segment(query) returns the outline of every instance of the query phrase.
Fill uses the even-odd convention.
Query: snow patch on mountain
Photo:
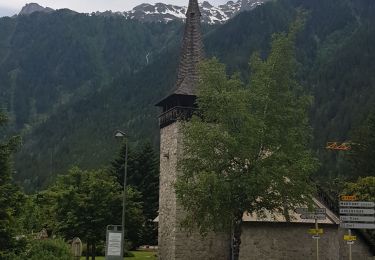
[[[142,4],[137,6],[131,10],[126,12],[123,12],[122,15],[129,19],[135,19],[144,22],[167,22],[175,20],[184,20],[186,16],[187,8],[185,5],[184,7],[169,4],[157,3],[155,5],[149,4]],[[219,24],[225,22],[236,15],[240,12],[253,9],[262,4],[271,0],[239,0],[235,1],[229,1],[225,4],[217,6],[214,6],[207,1],[200,2],[200,8],[202,15],[202,22],[210,24]]]

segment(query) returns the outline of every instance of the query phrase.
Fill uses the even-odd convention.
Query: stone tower
[[[227,236],[211,234],[203,239],[198,233],[188,234],[180,228],[180,222],[183,218],[184,213],[182,208],[177,201],[174,188],[174,184],[179,175],[177,167],[177,164],[182,152],[181,120],[190,120],[194,109],[196,97],[195,92],[198,82],[198,74],[197,65],[203,58],[204,54],[201,30],[201,15],[197,0],[189,0],[189,5],[186,16],[186,20],[176,84],[170,94],[156,105],[162,108],[162,113],[159,118],[160,130],[160,187],[159,210],[159,237],[158,241],[159,251],[159,260],[206,260],[213,259],[217,260],[228,259],[229,245],[229,240]]]

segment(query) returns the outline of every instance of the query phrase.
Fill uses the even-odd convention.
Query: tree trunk
[[[86,260],[89,260],[90,252],[90,244],[88,241],[86,244]]]
[[[239,260],[240,248],[241,242],[242,228],[241,230],[242,222],[242,215],[244,214],[238,214],[238,215],[234,221],[233,224],[232,230],[231,247],[231,260]]]
[[[92,260],[95,260],[96,254],[96,246],[95,242],[92,242]]]

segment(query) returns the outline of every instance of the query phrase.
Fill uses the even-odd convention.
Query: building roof
[[[266,211],[265,216],[259,217],[255,214],[249,215],[251,214],[245,213],[243,216],[243,221],[246,222],[267,222],[280,223],[287,222],[283,214],[272,214]],[[316,208],[325,208],[326,210],[326,219],[324,220],[318,220],[318,223],[325,224],[331,224],[338,225],[340,222],[339,218],[328,208],[324,206],[321,202],[314,198],[313,201],[313,206]],[[311,219],[301,219],[300,214],[297,214],[294,210],[290,210],[289,213],[290,219],[290,223],[302,223],[311,224],[315,223],[315,220]]]
[[[253,222],[264,223],[268,222],[277,223],[285,223],[287,222],[283,214],[271,214],[270,212],[266,212],[264,217],[259,217],[255,214],[251,215],[247,213],[244,213],[243,218],[243,222]],[[340,219],[328,208],[317,199],[313,198],[313,206],[316,208],[326,208],[326,220],[318,220],[318,224],[323,224],[340,225]],[[312,219],[301,219],[299,214],[292,210],[290,210],[289,213],[290,219],[290,223],[295,223],[312,224],[316,221]],[[154,222],[159,222],[159,217],[158,215],[154,220]]]

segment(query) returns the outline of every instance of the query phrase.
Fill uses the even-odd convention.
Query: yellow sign
[[[356,241],[356,236],[346,235],[344,235],[344,240],[347,241]]]
[[[342,195],[341,198],[342,201],[356,201],[357,199],[358,198],[354,195]]]
[[[309,229],[308,232],[310,234],[316,235],[319,234],[323,234],[323,229]]]

